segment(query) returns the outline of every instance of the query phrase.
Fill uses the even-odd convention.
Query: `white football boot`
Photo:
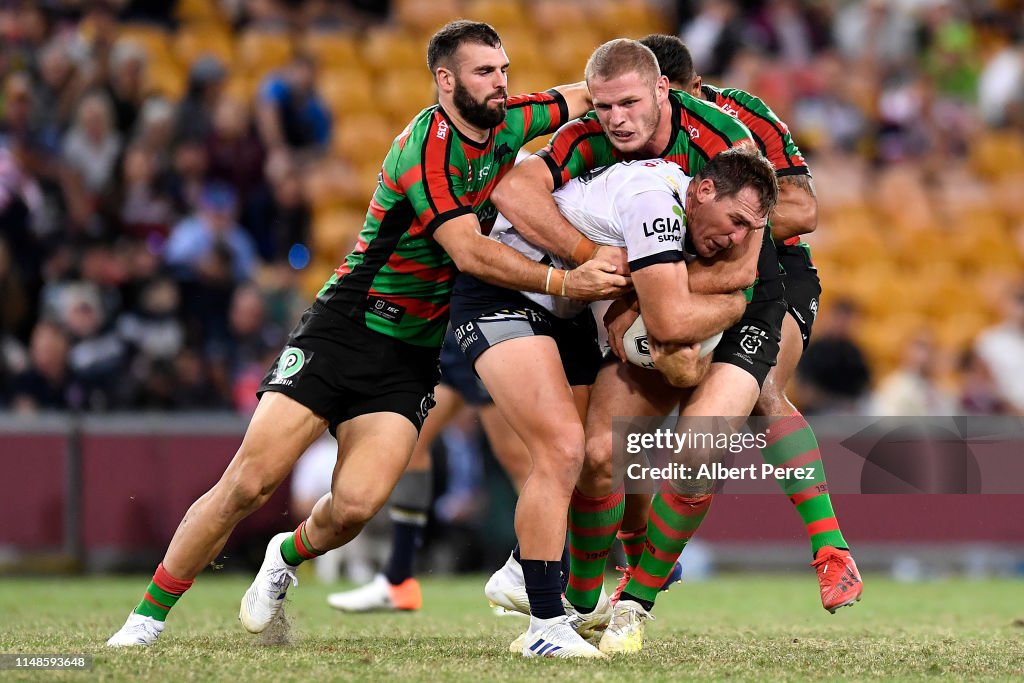
[[[298,585],[295,569],[284,561],[280,549],[281,545],[293,532],[283,532],[274,536],[268,545],[264,561],[254,580],[243,597],[240,607],[239,618],[246,630],[252,633],[261,633],[270,625],[280,612],[289,587]]]
[[[328,594],[327,602],[331,607],[345,612],[358,613],[381,611],[416,611],[422,607],[422,594],[418,581],[411,577],[398,586],[393,586],[383,574],[378,574],[370,583],[352,590]]]
[[[620,600],[615,604],[609,624],[601,638],[599,648],[601,652],[608,654],[639,652],[643,646],[645,622],[655,618],[636,601],[626,600]]]
[[[522,636],[521,654],[526,657],[587,658],[604,658],[605,656],[600,650],[586,641],[574,630],[569,615],[545,620],[531,619],[530,629]]]
[[[110,637],[106,643],[107,647],[126,647],[149,646],[155,643],[165,627],[165,623],[148,616],[138,614],[133,611],[119,631]]]
[[[563,597],[563,605],[573,627],[582,637],[587,638],[593,637],[596,633],[605,630],[609,623],[612,616],[613,606],[608,595],[602,585],[600,597],[595,609],[588,613],[578,612],[568,600]]]
[[[485,586],[485,594],[493,607],[500,607],[508,611],[530,615],[530,607],[522,567],[510,554],[506,563],[489,578]]]

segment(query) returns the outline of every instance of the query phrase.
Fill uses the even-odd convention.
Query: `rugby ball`
[[[623,336],[623,346],[626,356],[630,363],[646,369],[656,369],[650,352],[647,329],[641,314],[626,331]],[[713,351],[722,339],[724,333],[720,332],[701,342],[699,357],[703,358]]]

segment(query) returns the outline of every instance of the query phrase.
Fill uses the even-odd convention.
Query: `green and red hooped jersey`
[[[701,89],[706,100],[715,104],[728,113],[735,116],[749,128],[760,150],[774,165],[778,177],[794,175],[810,175],[810,170],[787,126],[774,112],[770,107],[759,98],[740,89],[720,88],[704,84]],[[801,240],[800,236],[795,236],[777,244],[778,247],[798,246],[806,250],[809,260],[810,256],[809,247]]]
[[[669,90],[672,121],[672,133],[667,147],[657,156],[676,163],[690,176],[695,175],[713,155],[746,141],[754,140],[750,130],[736,118],[708,102],[681,91]],[[619,153],[605,135],[594,111],[592,111],[583,117],[564,126],[539,154],[546,161],[556,189],[586,171],[625,160],[649,157],[649,154],[629,156]]]
[[[433,233],[443,222],[475,212],[486,235],[498,214],[489,196],[499,181],[512,166],[521,147],[533,138],[552,133],[568,121],[568,107],[560,93],[553,91],[508,97],[506,119],[491,131],[488,140],[479,144],[463,137],[439,104],[421,111],[395,140],[387,154],[356,246],[319,292],[316,302],[331,311],[361,322],[373,330],[417,346],[440,347],[447,326],[450,298],[457,269],[446,251],[433,239]]]

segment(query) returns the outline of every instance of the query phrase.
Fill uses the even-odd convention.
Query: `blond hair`
[[[601,45],[592,53],[585,67],[585,78],[588,84],[594,79],[609,80],[628,73],[638,73],[644,82],[653,86],[660,76],[660,68],[656,57],[650,49],[638,41],[629,39],[615,39]]]

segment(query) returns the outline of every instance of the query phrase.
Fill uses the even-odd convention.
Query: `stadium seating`
[[[119,38],[136,42],[149,56],[148,82],[153,90],[175,100],[184,92],[188,67],[204,54],[213,54],[228,67],[227,94],[251,102],[262,77],[301,49],[318,63],[317,89],[337,121],[329,160],[315,166],[307,175],[306,190],[315,211],[314,259],[335,267],[339,252],[351,244],[374,186],[380,163],[395,136],[412,116],[437,98],[425,66],[424,42],[444,22],[463,15],[492,23],[500,32],[511,61],[510,92],[531,92],[580,79],[592,48],[610,37],[670,30],[654,5],[642,0],[507,0],[394,0],[392,21],[360,33],[312,28],[301,35],[253,30],[235,34],[215,0],[179,0],[174,15],[182,23],[174,35],[153,26],[125,25]],[[941,348],[957,349],[999,316],[999,292],[1024,269],[1024,201],[1019,200],[1019,188],[1024,186],[1024,141],[1016,134],[990,130],[980,135],[964,168],[946,167],[931,188],[911,168],[896,166],[882,172],[868,188],[847,182],[819,183],[820,217],[818,233],[809,237],[824,284],[823,311],[838,297],[851,297],[868,313],[860,338],[878,372],[894,366],[899,360],[900,341],[923,327],[933,330]],[[867,83],[860,91],[867,109],[878,95]],[[307,284],[314,292],[322,283],[322,269]],[[527,147],[533,152],[545,142],[539,139]],[[853,169],[834,169],[837,179]],[[573,40],[560,40],[570,26]]]

